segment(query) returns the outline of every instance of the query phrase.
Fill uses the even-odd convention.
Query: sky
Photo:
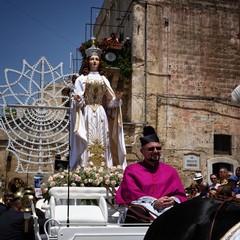
[[[70,53],[72,52],[74,58],[80,58],[80,54],[76,56],[76,50],[86,39],[91,39],[90,32],[91,13],[92,11],[92,23],[94,23],[100,7],[102,7],[104,0],[0,0],[0,77],[0,85],[5,83],[4,76],[4,69],[10,68],[21,71],[23,58],[31,65],[35,64],[42,56],[46,57],[50,64],[55,67],[62,61],[63,65],[64,74],[71,73],[70,64]]]

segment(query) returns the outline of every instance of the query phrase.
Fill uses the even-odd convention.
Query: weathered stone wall
[[[240,146],[239,143],[239,121],[240,111],[234,106],[227,105],[217,102],[209,103],[205,101],[180,99],[175,99],[159,98],[158,113],[158,119],[161,119],[158,123],[158,130],[164,145],[162,152],[167,162],[176,167],[181,173],[185,183],[190,183],[189,178],[189,174],[192,175],[192,173],[183,169],[183,158],[184,154],[194,153],[200,156],[200,169],[208,177],[212,172],[208,168],[208,160],[218,157],[221,157],[218,162],[224,162],[224,160],[233,160],[234,170],[239,163]],[[232,136],[232,155],[214,155],[214,145],[213,138],[214,134],[226,134]]]
[[[240,145],[239,141],[240,115],[239,105],[230,103],[230,95],[234,88],[240,84],[239,40],[237,38],[239,31],[239,18],[238,1],[234,0],[225,1],[195,0],[188,1],[182,0],[153,0],[146,3],[134,1],[131,6],[131,17],[132,29],[131,33],[133,69],[131,96],[130,111],[124,113],[129,115],[130,122],[125,132],[130,153],[128,157],[129,162],[140,160],[142,156],[139,152],[139,136],[142,130],[142,126],[147,123],[153,125],[157,130],[163,142],[163,149],[162,153],[165,162],[177,167],[185,186],[190,184],[194,171],[183,169],[183,155],[192,153],[199,156],[200,164],[198,171],[202,171],[208,180],[212,170],[212,163],[221,162],[231,163],[233,170],[239,165]],[[213,142],[214,134],[226,134],[232,136],[232,155],[214,155]],[[120,0],[110,1],[105,0],[105,6],[119,6]],[[127,35],[130,28],[129,24],[125,30]],[[134,127],[128,132],[130,124]],[[121,6],[124,11],[127,6]]]
[[[239,82],[238,75],[239,77],[239,46],[233,42],[239,32],[239,18],[238,14],[237,1],[190,1],[189,5],[171,3],[164,8],[169,20],[169,61],[171,76],[171,80],[169,83],[169,94],[206,96],[227,99],[232,91]]]
[[[161,23],[157,31],[155,27],[147,28],[148,53],[147,70],[148,74],[147,83],[147,121],[156,125],[164,144],[163,154],[167,162],[178,169],[185,184],[190,184],[192,172],[183,170],[183,155],[189,153],[200,154],[200,170],[205,176],[209,176],[208,167],[208,159],[214,158],[213,149],[213,134],[227,134],[232,136],[232,156],[221,156],[235,160],[234,167],[238,165],[240,151],[238,142],[239,136],[239,119],[240,115],[239,106],[233,106],[228,102],[231,92],[240,82],[239,77],[239,42],[236,38],[239,30],[238,21],[238,10],[237,1],[154,1],[148,8],[148,26],[153,26],[155,21]],[[164,25],[164,18],[168,20],[168,26]]]
[[[116,33],[116,36],[120,37],[120,33],[123,34],[123,38],[130,37],[131,39],[132,35],[132,23],[133,25],[132,16],[132,5],[131,1],[104,1],[100,14],[98,16],[96,22],[98,24],[94,26],[94,37],[95,37],[99,40],[103,39],[107,37],[110,37],[111,33]]]
[[[238,10],[237,1],[197,1],[163,1],[148,1],[147,10],[147,19],[145,19],[145,6],[137,4],[133,7],[134,11],[133,38],[133,57],[135,69],[134,68],[133,84],[136,92],[136,96],[140,96],[145,91],[142,89],[147,83],[147,95],[160,94],[187,96],[201,96],[225,100],[229,99],[230,93],[239,83],[239,60],[239,42],[236,38],[239,29],[238,22]],[[147,70],[147,82],[144,81],[143,71]],[[146,35],[144,32],[145,20],[147,20],[146,27]],[[147,44],[147,53],[144,52],[144,45]],[[164,26],[165,18],[168,22],[168,26]],[[139,115],[139,119],[145,118]]]

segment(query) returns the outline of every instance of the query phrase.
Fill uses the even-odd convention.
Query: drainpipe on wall
[[[145,1],[145,17],[144,34],[144,101],[145,105],[144,106],[145,110],[144,115],[144,122],[146,125],[147,121],[147,66],[148,68],[147,63],[147,59],[148,61],[147,56],[147,1]]]
[[[238,32],[237,37],[238,35],[238,39],[240,39],[240,0],[238,0],[238,15],[239,21]]]

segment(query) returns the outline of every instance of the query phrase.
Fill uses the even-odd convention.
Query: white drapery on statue
[[[98,72],[90,72],[87,76],[82,75],[77,78],[75,82],[74,94],[79,95],[81,99],[77,100],[72,100],[71,115],[70,144],[70,168],[72,169],[78,165],[84,165],[90,158],[92,162],[105,160],[109,167],[120,164],[124,169],[126,165],[126,154],[121,111],[121,100],[116,100],[114,92],[105,76],[101,76]]]

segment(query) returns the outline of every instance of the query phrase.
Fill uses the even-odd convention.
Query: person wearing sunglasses
[[[194,174],[194,178],[193,179],[196,184],[197,184],[200,191],[200,197],[204,197],[207,196],[207,195],[209,191],[209,184],[205,181],[203,181],[203,176],[201,172],[198,172]]]
[[[187,200],[186,194],[179,176],[175,168],[160,161],[162,146],[154,128],[150,126],[145,126],[143,132],[143,137],[140,138],[141,143],[141,147],[140,151],[144,157],[143,161],[129,165],[125,169],[122,183],[120,185],[116,194],[116,203],[120,205],[140,204],[152,211],[157,215],[159,215],[176,204]],[[120,215],[120,222],[130,223],[127,217],[128,213]]]
[[[210,176],[211,184],[209,185],[209,189],[213,189],[212,188],[216,189],[222,184],[218,183],[218,178],[216,174],[212,173]]]

